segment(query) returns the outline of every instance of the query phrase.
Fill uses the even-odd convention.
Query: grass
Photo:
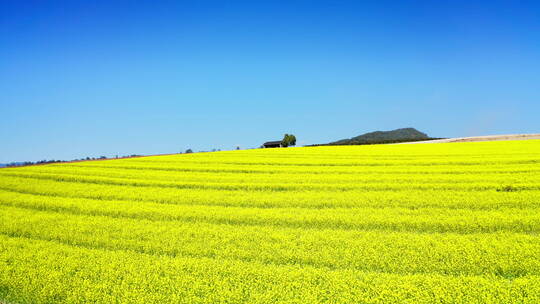
[[[12,303],[162,303],[524,303],[540,303],[540,141],[524,141],[406,145],[335,146],[200,153],[0,169],[0,301]]]

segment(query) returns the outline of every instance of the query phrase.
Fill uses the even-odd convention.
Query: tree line
[[[94,157],[89,157],[77,159],[69,160],[71,161],[63,160],[42,160],[34,162],[30,161],[18,162],[13,162],[6,164],[5,163],[5,167],[13,167],[24,166],[35,165],[46,164],[57,163],[72,162],[81,161],[94,160],[115,159],[122,158],[137,157],[142,155],[133,154],[132,155],[118,156],[118,155],[113,158],[107,158],[106,156]]]

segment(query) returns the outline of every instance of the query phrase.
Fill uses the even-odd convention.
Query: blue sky
[[[0,5],[0,150],[0,162],[139,154],[173,153],[187,149],[201,150],[257,147],[266,140],[280,139],[284,133],[295,133],[300,144],[320,143],[355,136],[368,131],[413,127],[437,137],[540,132],[540,5],[534,1],[181,1],[2,1]]]

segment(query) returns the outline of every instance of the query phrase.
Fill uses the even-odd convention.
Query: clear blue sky
[[[280,139],[284,133],[294,133],[302,144],[321,143],[354,136],[369,131],[413,127],[437,137],[447,137],[540,131],[540,6],[537,1],[192,1],[2,1],[0,5],[0,162],[48,159],[72,159],[86,156],[171,153],[188,149],[201,150],[257,147],[266,140]]]

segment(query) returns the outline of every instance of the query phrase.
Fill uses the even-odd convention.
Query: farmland
[[[239,303],[540,303],[540,139],[526,141],[403,145],[337,146],[231,151],[56,164],[0,169],[0,302],[13,303]]]

